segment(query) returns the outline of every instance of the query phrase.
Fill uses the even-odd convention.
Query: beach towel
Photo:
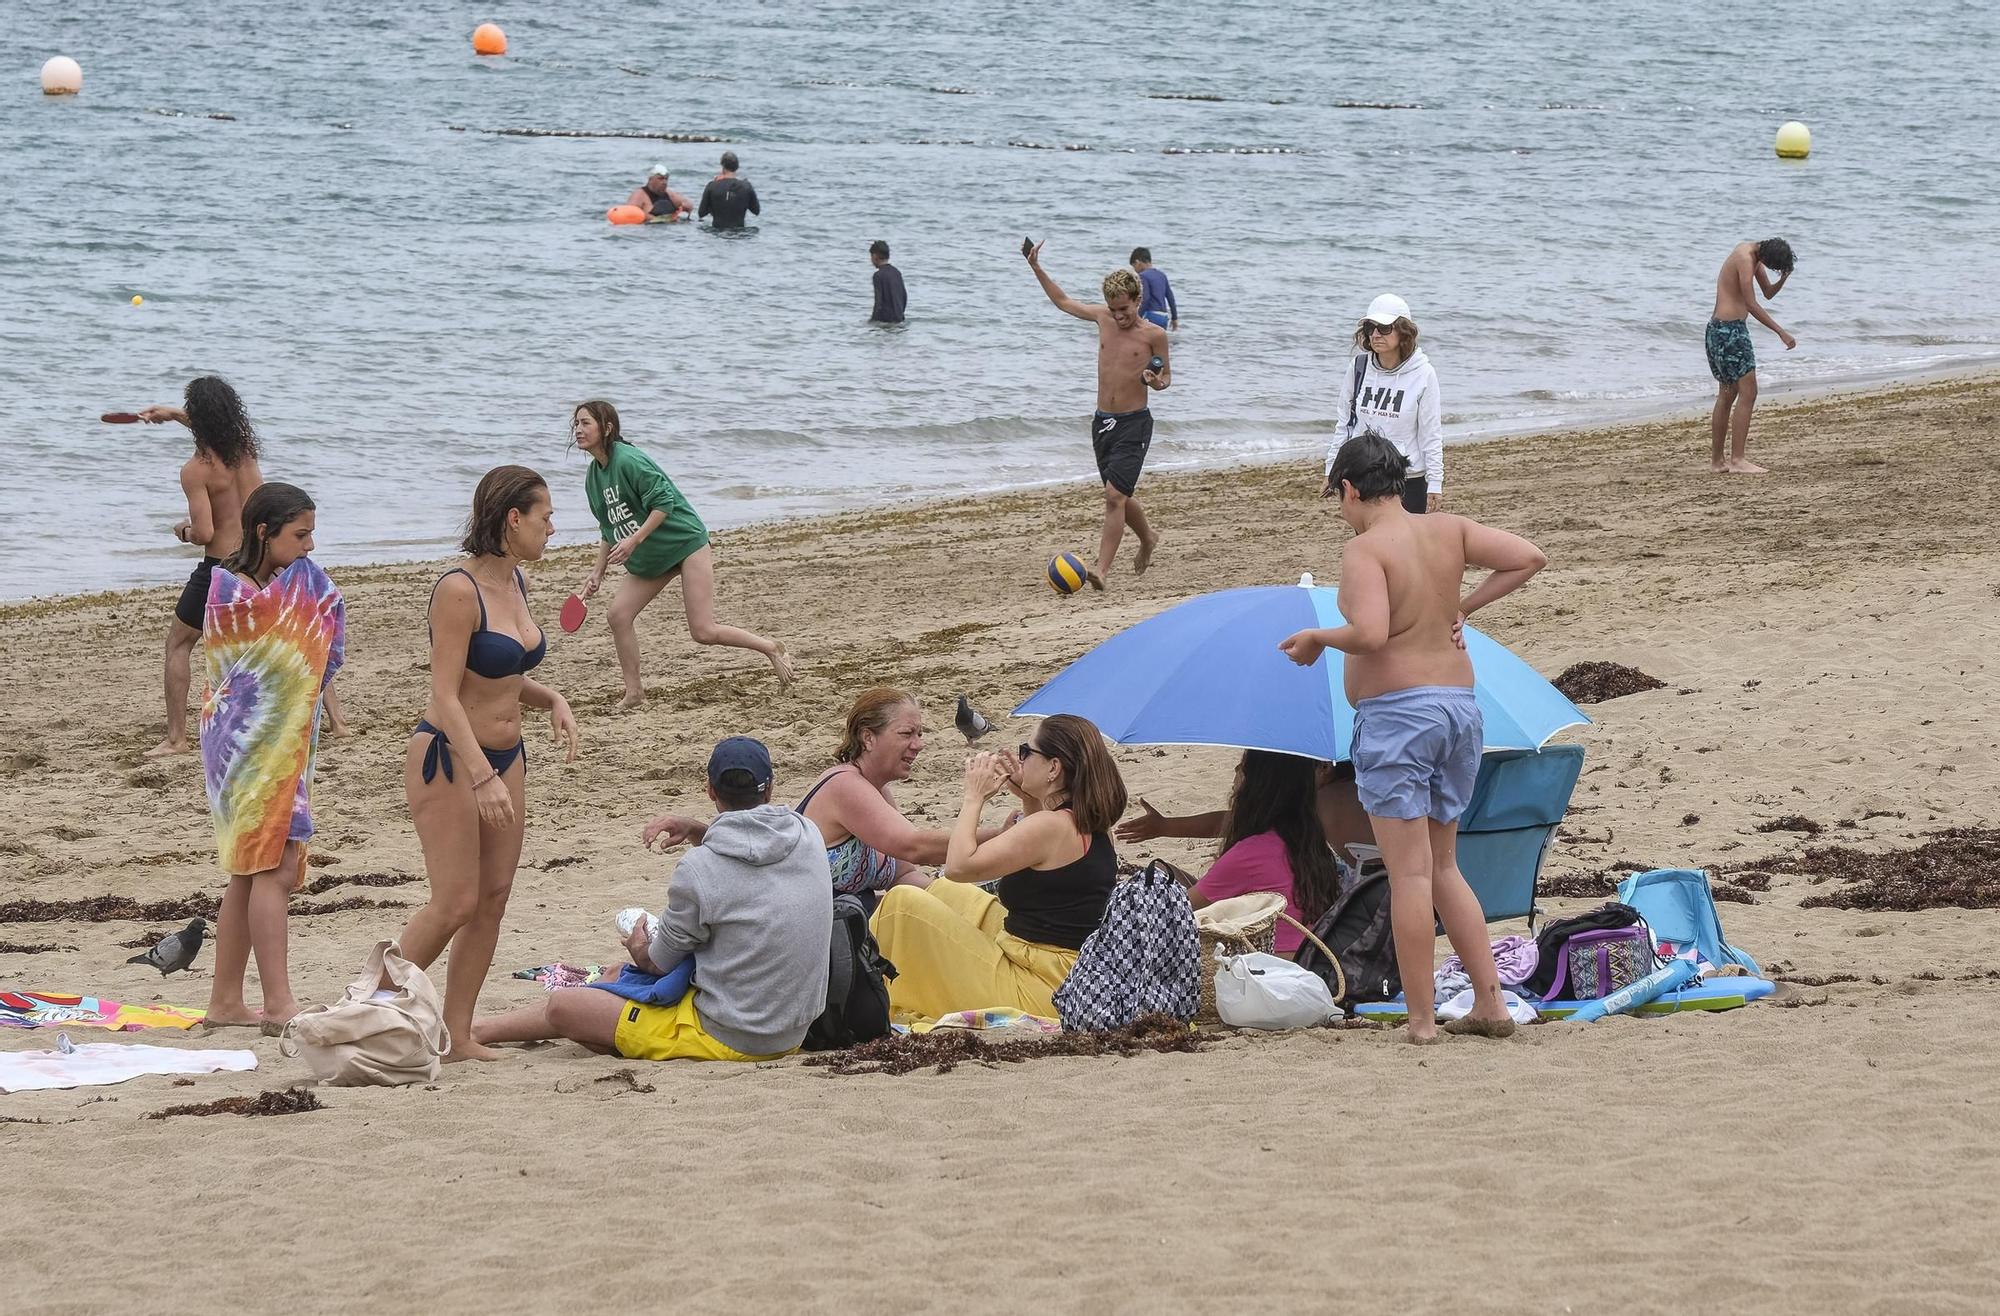
[[[517,970],[512,973],[513,978],[534,981],[541,984],[550,992],[573,986],[598,985],[610,971],[598,964],[574,965],[561,962]]]
[[[619,974],[580,984],[595,987],[636,1003],[652,1005],[673,1005],[680,1001],[692,986],[696,965],[693,956],[684,959],[665,975],[649,974],[630,964],[623,965]]]
[[[99,1043],[72,1045],[65,1034],[59,1034],[57,1049],[0,1054],[0,1093],[107,1085],[150,1074],[166,1075],[248,1071],[257,1068],[256,1055],[250,1050],[187,1049],[139,1044]]]
[[[213,571],[204,622],[208,688],[201,715],[200,736],[207,793],[217,838],[219,867],[232,874],[252,874],[277,868],[289,841],[306,841],[314,832],[309,801],[324,688],[344,661],[344,610],[340,592],[315,562],[302,557],[283,570],[264,589],[218,565]]]
[[[127,1032],[156,1027],[187,1029],[205,1018],[205,1010],[167,1005],[131,1005],[92,996],[32,991],[0,991],[0,1027],[26,1028],[82,1026]]]
[[[1031,1014],[1009,1006],[993,1008],[953,1012],[936,1020],[918,1019],[892,1025],[893,1031],[902,1034],[921,1034],[942,1029],[956,1029],[986,1031],[1005,1031],[1029,1035],[1051,1035],[1063,1031],[1059,1020]]]

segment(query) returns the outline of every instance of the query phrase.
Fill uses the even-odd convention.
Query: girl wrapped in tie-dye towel
[[[304,876],[304,844],[313,833],[310,794],[324,692],[344,659],[344,611],[340,591],[310,558],[316,521],[313,501],[294,485],[265,483],[245,501],[243,547],[214,570],[204,618],[208,689],[201,715],[201,744],[208,799],[217,837],[219,866],[231,877],[217,922],[214,984],[205,1022],[207,1026],[258,1026],[275,1035],[297,1011],[287,972],[287,901]],[[262,990],[262,1011],[252,1012],[244,1000],[244,971],[254,949]]]

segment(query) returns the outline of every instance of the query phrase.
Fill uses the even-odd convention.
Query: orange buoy
[[[496,24],[489,22],[477,25],[472,35],[472,43],[475,54],[483,56],[499,56],[507,53],[508,43],[503,30]]]
[[[610,208],[607,213],[607,220],[614,225],[633,225],[646,223],[646,214],[639,206],[628,204],[622,204]]]

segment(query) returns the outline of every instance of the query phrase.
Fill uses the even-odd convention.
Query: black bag
[[[1631,927],[1643,922],[1643,915],[1629,905],[1613,901],[1578,916],[1546,923],[1536,937],[1538,960],[1536,969],[1522,984],[1523,988],[1541,998],[1546,998],[1565,962],[1566,944],[1572,936],[1582,933]]]
[[[801,1046],[804,1051],[839,1050],[888,1035],[890,1031],[888,980],[897,977],[895,966],[882,957],[870,928],[867,910],[855,896],[842,894],[834,896],[826,1008],[810,1027]]]
[[[1356,1005],[1393,999],[1402,988],[1396,962],[1390,911],[1390,888],[1386,870],[1372,865],[1342,893],[1314,925],[1313,932],[1338,959],[1346,995],[1340,995],[1341,984],[1319,949],[1309,940],[1302,942],[1294,962],[1320,976],[1336,996],[1336,1004],[1350,1010]]]

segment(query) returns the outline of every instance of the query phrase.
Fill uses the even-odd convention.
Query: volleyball
[[[1051,588],[1059,594],[1066,596],[1073,595],[1085,586],[1087,568],[1080,558],[1073,553],[1063,552],[1050,559],[1047,570],[1047,578]]]

